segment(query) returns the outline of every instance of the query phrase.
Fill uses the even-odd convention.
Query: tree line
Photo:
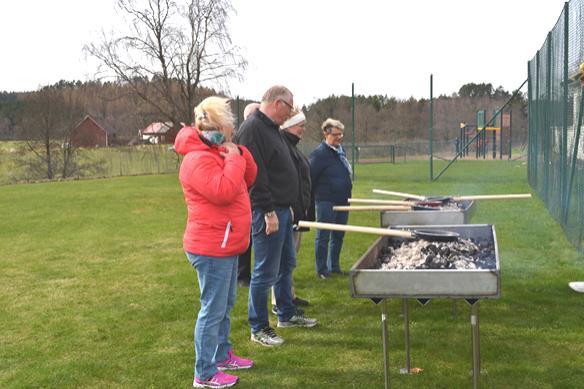
[[[59,169],[62,178],[79,168],[75,163],[75,151],[69,141],[73,127],[86,115],[90,115],[103,126],[115,129],[118,144],[136,143],[139,131],[154,121],[173,123],[175,128],[193,121],[193,107],[206,97],[213,94],[229,95],[229,80],[241,78],[248,64],[237,46],[232,43],[228,25],[234,10],[229,0],[117,0],[117,9],[126,19],[117,32],[103,33],[100,40],[88,43],[83,49],[100,64],[95,80],[84,82],[63,80],[35,91],[19,93],[0,92],[0,140],[24,140],[28,151],[37,157],[34,169],[42,169],[51,180]],[[427,139],[429,100],[425,99],[399,99],[383,95],[365,96],[356,96],[355,109],[356,143],[394,144],[406,141]],[[447,140],[457,137],[460,122],[474,123],[477,110],[484,109],[490,112],[504,103],[510,94],[501,87],[493,88],[492,84],[468,83],[449,96],[440,96],[434,100],[434,125],[436,136]],[[350,97],[330,95],[302,108],[307,113],[307,141],[318,142],[321,138],[320,124],[328,117],[339,119],[349,128],[352,122],[352,102]],[[522,95],[513,104],[515,136],[526,138],[526,103]],[[240,119],[246,104],[261,97],[248,97],[239,101],[233,99],[233,108]]]
[[[54,102],[51,113],[68,116],[69,120],[63,121],[57,138],[65,138],[68,130],[86,115],[90,115],[103,125],[116,129],[118,138],[122,144],[137,140],[138,131],[154,121],[162,121],[166,118],[133,93],[130,86],[122,82],[78,81],[61,81],[56,84],[44,87],[37,91],[24,93],[0,92],[0,140],[30,140],[35,138],[41,130],[37,127],[48,120],[36,106],[40,104],[49,105]],[[429,125],[429,99],[401,99],[379,95],[368,96],[356,95],[355,103],[356,142],[361,143],[393,143],[426,139]],[[476,111],[484,109],[490,119],[494,110],[503,105],[511,95],[501,88],[494,89],[490,84],[465,84],[459,90],[448,96],[443,95],[435,98],[433,103],[434,127],[444,140],[456,138],[460,123],[476,124]],[[302,108],[307,116],[307,136],[314,141],[320,140],[320,124],[328,117],[338,118],[350,129],[352,121],[352,100],[350,96],[331,96],[320,99]],[[527,118],[527,102],[522,94],[512,102],[514,135],[520,140],[525,139]],[[255,99],[240,99],[238,113],[236,96],[232,101],[234,111],[241,121],[244,106]],[[200,88],[197,93],[199,97],[193,104],[212,94],[226,94],[207,88]],[[474,85],[484,85],[490,93],[478,93],[470,87]]]

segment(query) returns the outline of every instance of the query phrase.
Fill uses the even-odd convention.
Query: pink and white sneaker
[[[230,387],[236,384],[239,378],[236,376],[230,375],[219,371],[213,376],[209,379],[204,381],[196,377],[195,378],[193,383],[193,387],[198,388],[223,388]]]
[[[229,370],[248,369],[253,366],[253,361],[250,359],[246,359],[235,355],[233,351],[234,350],[230,350],[227,355],[227,359],[221,362],[217,363],[217,367],[220,371]]]

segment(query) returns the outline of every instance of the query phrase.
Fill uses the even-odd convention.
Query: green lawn
[[[176,174],[7,186],[0,186],[0,388],[42,387],[47,388],[187,388],[192,384],[192,331],[198,304],[196,277],[180,248],[186,213]],[[569,388],[584,387],[584,295],[571,292],[566,282],[584,278],[584,258],[567,243],[558,224],[550,218],[540,199],[480,202],[471,222],[496,225],[502,270],[502,298],[481,302],[481,386],[491,388]],[[319,326],[311,329],[279,329],[287,343],[274,350],[250,342],[246,314],[247,289],[240,289],[233,317],[232,338],[239,354],[255,359],[256,367],[240,373],[239,388],[383,388],[383,359],[379,308],[367,299],[351,299],[346,276],[320,281],[315,277],[312,232],[305,235],[295,277],[298,294],[312,302],[306,313],[320,320]],[[410,304],[412,366],[424,369],[420,375],[399,375],[405,357],[400,300],[389,301],[391,379],[394,388],[471,388],[471,354],[469,308],[465,302],[456,302],[458,317],[452,318],[452,301],[434,300],[426,307]],[[456,163],[437,183],[429,183],[427,163],[421,161],[395,165],[358,165],[354,197],[373,197],[369,190],[376,188],[426,194],[529,193],[524,162],[465,161]],[[342,267],[347,271],[376,237],[348,233],[342,255]],[[355,213],[350,216],[350,224],[379,226],[379,213]]]

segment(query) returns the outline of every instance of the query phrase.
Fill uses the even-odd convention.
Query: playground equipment
[[[476,125],[471,125],[464,123],[460,123],[460,132],[459,136],[456,140],[456,152],[463,157],[468,156],[470,152],[470,146],[474,145],[475,153],[475,158],[481,158],[486,159],[490,147],[492,154],[492,158],[496,160],[497,154],[497,146],[499,151],[499,159],[503,159],[504,150],[507,150],[508,159],[512,158],[512,111],[499,113],[496,109],[493,114],[495,117],[488,122],[493,123],[499,123],[498,127],[492,125],[487,127],[486,110],[478,110],[476,116]],[[467,141],[475,136],[473,143]],[[505,137],[504,138],[504,134],[509,134]],[[505,138],[507,147],[505,147]]]
[[[485,136],[484,128],[494,124],[495,120],[516,97],[525,84],[529,81],[527,79],[513,92],[511,96],[499,110],[497,110],[493,118],[488,121],[486,125],[475,134],[471,139],[466,142],[462,143],[462,147],[458,146],[460,150],[456,152],[456,154],[440,171],[435,177],[434,172],[434,166],[433,161],[434,157],[433,152],[433,133],[434,129],[433,118],[433,75],[430,75],[430,92],[429,127],[429,166],[430,180],[434,181],[440,178],[449,167],[459,159],[463,155],[462,151],[466,149],[481,136]]]

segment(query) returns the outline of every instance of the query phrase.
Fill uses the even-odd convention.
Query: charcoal
[[[435,255],[431,254],[427,256],[425,260],[425,265],[429,266],[434,260],[435,259]]]

